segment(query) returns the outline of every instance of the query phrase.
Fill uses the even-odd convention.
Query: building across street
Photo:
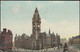
[[[13,46],[13,40],[12,42],[13,37],[12,33],[9,29],[8,32],[6,28],[4,28],[2,32],[0,34],[0,50],[4,50],[3,51],[7,50],[11,50]]]

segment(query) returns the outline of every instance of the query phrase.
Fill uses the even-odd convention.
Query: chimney
[[[9,29],[8,32],[8,33],[12,35],[12,33]]]
[[[6,33],[6,28],[3,28],[3,33]]]

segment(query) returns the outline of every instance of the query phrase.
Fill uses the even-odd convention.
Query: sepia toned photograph
[[[79,1],[1,1],[0,6],[0,11],[1,9],[0,14],[0,52],[80,52],[80,42],[79,25]]]

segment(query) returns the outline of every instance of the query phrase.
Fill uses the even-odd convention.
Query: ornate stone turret
[[[32,33],[34,39],[38,39],[39,33],[40,35],[41,27],[41,19],[38,12],[37,8],[36,7],[35,12],[33,16],[32,27],[33,28]]]
[[[33,18],[32,21],[32,37],[31,35],[32,39],[32,43],[33,47],[32,45],[33,48],[31,49],[39,49],[40,47],[40,42],[39,44],[40,40],[39,42],[39,36],[41,32],[41,19],[38,12],[38,11],[37,7],[34,12]],[[34,44],[34,45],[33,46],[33,44]]]

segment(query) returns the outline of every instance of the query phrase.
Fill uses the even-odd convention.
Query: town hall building
[[[54,31],[52,34],[49,28],[49,33],[48,34],[45,32],[41,32],[41,20],[37,7],[34,12],[34,14],[32,20],[32,32],[31,36],[25,35],[27,34],[22,34],[22,36],[19,35],[19,37],[16,33],[15,40],[15,47],[23,48],[28,49],[35,49],[36,50],[48,48],[56,46],[59,46],[60,44],[60,37],[57,32],[55,36]]]

